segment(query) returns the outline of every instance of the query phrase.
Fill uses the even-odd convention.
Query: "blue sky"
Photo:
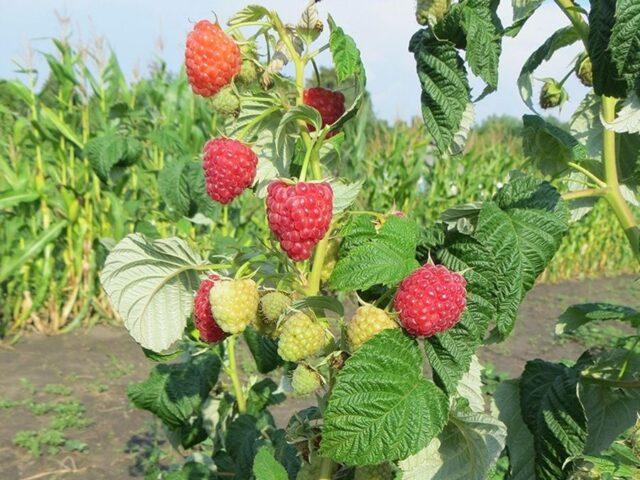
[[[102,36],[114,50],[128,74],[136,70],[144,73],[152,60],[158,56],[164,58],[171,69],[178,70],[182,62],[185,37],[193,22],[203,18],[212,18],[214,11],[222,21],[246,4],[261,3],[280,12],[285,21],[296,21],[307,0],[260,0],[246,1],[220,0],[193,0],[178,2],[174,0],[16,0],[0,0],[0,78],[16,78],[14,59],[24,62],[29,56],[29,49],[51,51],[50,38],[60,35],[63,29],[55,13],[70,18],[66,27],[72,34],[72,41],[86,43]],[[410,37],[418,27],[414,19],[414,0],[322,0],[319,8],[324,19],[329,11],[338,23],[355,39],[361,49],[376,113],[387,120],[406,119],[419,114],[419,91],[413,59],[407,48]],[[520,99],[515,84],[520,68],[528,56],[548,35],[568,22],[552,1],[547,1],[527,24],[517,39],[505,39],[499,89],[477,105],[477,116],[481,119],[493,114],[522,115],[527,110]],[[571,66],[579,50],[578,45],[564,49],[538,71],[537,77],[542,78],[556,72],[560,78]],[[573,77],[567,84],[571,99],[559,116],[566,118],[587,92]],[[499,12],[505,24],[511,21],[510,0],[503,0]],[[476,95],[483,89],[480,81],[472,81]],[[34,66],[45,69],[42,61],[36,61]],[[328,63],[331,59],[325,55],[320,63]]]

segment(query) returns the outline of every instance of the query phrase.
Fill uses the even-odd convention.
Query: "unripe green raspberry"
[[[278,345],[278,353],[283,360],[287,361],[296,362],[315,355],[323,349],[327,342],[327,335],[323,326],[313,320],[308,316],[302,313],[297,312],[285,320],[280,331],[280,337]]]
[[[449,0],[417,0],[416,11],[416,20],[421,25],[433,25],[443,18],[449,8]]]
[[[540,94],[540,106],[544,109],[553,108],[561,105],[568,100],[569,96],[562,84],[553,79],[549,78],[545,82]]]
[[[291,385],[296,396],[306,396],[318,390],[321,386],[321,378],[317,372],[303,364],[299,364],[293,372],[291,380]]]
[[[243,60],[240,71],[236,77],[236,80],[243,85],[250,85],[254,83],[258,78],[258,70],[256,65],[253,61],[249,60]]]
[[[353,351],[357,350],[361,345],[385,329],[398,328],[397,323],[383,310],[370,305],[366,305],[357,309],[351,320],[347,326],[347,336],[351,347]]]
[[[276,291],[267,293],[261,298],[260,302],[261,312],[266,319],[267,320],[272,323],[276,323],[280,317],[291,304],[292,300],[289,296],[281,292]]]
[[[588,87],[593,86],[593,72],[591,59],[587,55],[583,55],[579,57],[577,62],[575,71],[576,75],[580,80],[582,84]]]
[[[212,108],[222,115],[236,115],[240,109],[240,100],[236,95],[232,87],[230,85],[221,89],[212,99]]]
[[[384,463],[376,466],[370,466],[358,467],[355,471],[354,480],[392,480],[394,475],[393,471],[391,467],[388,463]]]
[[[219,281],[215,283],[210,292],[210,297],[211,307],[213,315],[221,329],[227,333],[234,334],[244,331],[247,326],[256,320],[259,301],[259,293],[256,283],[250,279],[243,279],[239,280],[231,280]]]

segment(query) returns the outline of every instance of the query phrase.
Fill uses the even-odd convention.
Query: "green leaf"
[[[580,38],[577,32],[571,25],[560,29],[555,32],[535,51],[530,56],[524,64],[519,75],[517,82],[521,97],[527,106],[535,111],[532,101],[533,90],[532,85],[533,75],[536,69],[545,61],[549,60],[556,51],[577,42]]]
[[[268,9],[262,6],[258,5],[248,5],[239,11],[230,18],[227,23],[230,26],[238,25],[239,24],[256,22],[260,20],[269,14]]]
[[[158,189],[167,206],[181,216],[185,216],[189,213],[190,201],[188,179],[184,173],[188,162],[182,159],[176,160],[168,160],[165,164],[163,169],[158,176]]]
[[[267,447],[261,447],[257,454],[254,461],[253,470],[256,480],[288,480],[288,474],[284,467],[275,459],[271,450]]]
[[[256,425],[256,419],[249,415],[242,414],[235,418],[229,427],[226,439],[226,448],[228,453],[234,461],[238,474],[235,478],[248,480],[251,476],[253,468],[253,464],[259,445],[261,434]]]
[[[310,309],[315,310],[318,314],[323,315],[325,311],[329,311],[337,313],[340,316],[344,316],[344,306],[338,299],[332,296],[310,296],[294,302],[291,306],[291,308],[299,310]]]
[[[369,240],[350,249],[338,261],[330,279],[330,285],[337,290],[365,290],[373,285],[380,284],[390,286],[397,283],[419,266],[415,258],[418,236],[417,226],[412,220],[390,216],[377,235]]]
[[[640,348],[636,347],[636,351],[622,348],[613,349],[605,352],[595,359],[595,363],[583,371],[578,388],[578,396],[586,414],[587,428],[587,438],[584,454],[597,455],[610,446],[616,438],[636,423],[640,409],[640,387],[621,387],[623,382],[631,383],[640,381]],[[613,380],[611,384],[604,382],[599,382],[600,379]]]
[[[22,203],[26,203],[33,202],[41,196],[37,192],[21,191],[10,191],[6,192],[0,193],[0,209],[8,209],[13,207]]]
[[[433,138],[437,147],[441,152],[445,152],[450,146],[454,138],[454,134],[459,131],[467,106],[470,101],[470,90],[464,63],[458,54],[456,48],[448,42],[440,42],[427,28],[419,31],[412,37],[409,49],[414,55],[417,65],[417,70],[422,89],[421,101],[423,118],[426,126]]]
[[[339,373],[325,412],[321,448],[321,454],[348,465],[369,465],[402,459],[419,451],[436,435],[440,433],[447,420],[448,404],[446,396],[432,383],[424,378],[422,371],[423,362],[419,347],[415,341],[399,330],[395,329],[382,332],[358,349]]]
[[[96,173],[103,181],[107,181],[111,171],[116,165],[127,164],[136,159],[141,154],[141,145],[136,139],[129,139],[114,133],[105,133],[89,140],[84,147],[84,151],[89,160],[92,167]]]
[[[625,100],[616,116],[615,120],[609,123],[603,120],[607,129],[619,133],[640,133],[640,100],[637,94],[633,93]]]
[[[610,41],[615,20],[615,13],[617,0],[591,0],[591,8],[589,14],[589,25],[588,52],[592,63],[594,90],[597,95],[605,95],[620,98],[625,98],[627,91],[626,82],[618,75],[616,67],[611,56]]]
[[[44,248],[58,238],[68,224],[67,220],[62,220],[49,227],[28,243],[13,256],[9,259],[4,259],[0,268],[0,284],[21,268],[24,264],[36,257],[42,252]]]
[[[43,119],[47,126],[58,131],[63,136],[78,147],[82,149],[84,145],[81,138],[71,128],[58,113],[53,111],[44,105],[40,105],[40,114],[42,115]]]
[[[337,180],[332,180],[330,183],[334,194],[333,205],[333,214],[335,215],[345,210],[353,204],[360,192],[364,183],[364,180],[357,181],[352,183],[347,183]]]
[[[519,380],[507,380],[499,384],[494,395],[495,404],[498,410],[498,418],[506,425],[507,431],[506,445],[509,457],[510,473],[509,480],[529,480],[535,478],[534,457],[534,438],[524,422],[520,408],[521,406]]]
[[[166,350],[176,341],[181,338],[193,305],[193,292],[199,287],[200,279],[196,270],[202,267],[204,260],[194,253],[184,241],[178,238],[150,241],[140,234],[130,234],[118,243],[108,256],[100,276],[101,282],[114,308],[122,318],[125,326],[131,335],[142,347],[160,353]]]
[[[206,464],[190,461],[185,463],[179,471],[171,472],[162,478],[165,480],[192,480],[196,479],[201,480],[216,480],[219,478]]]
[[[247,397],[247,414],[254,416],[256,418],[260,418],[261,415],[265,413],[267,408],[273,405],[277,405],[286,399],[284,393],[274,393],[278,390],[278,386],[274,381],[269,378],[266,378],[254,384],[253,384],[249,390]]]
[[[206,191],[206,186],[203,169],[201,163],[196,161],[188,161],[185,166],[182,174],[187,183],[190,201],[190,205],[194,204],[198,211],[210,218],[219,218],[221,210],[220,204],[213,201]]]
[[[523,122],[524,126],[523,133],[523,147],[525,155],[545,174],[555,176],[566,170],[568,162],[579,162],[587,158],[586,148],[569,133],[562,129],[547,122],[537,115],[523,115]]]
[[[149,411],[158,417],[172,430],[186,432],[195,428],[202,428],[202,421],[194,422],[194,418],[199,417],[202,404],[217,381],[221,366],[220,360],[216,355],[206,354],[191,358],[189,362],[156,365],[152,371],[148,379],[140,383],[130,385],[127,390],[128,397],[137,407]]]
[[[618,0],[615,4],[615,23],[612,28],[609,46],[612,61],[616,65],[618,74],[626,80],[629,89],[634,89],[640,93],[640,4],[635,0]]]
[[[322,127],[322,119],[320,113],[314,108],[307,105],[299,105],[290,109],[283,115],[275,134],[276,148],[278,151],[282,151],[283,145],[286,140],[288,133],[287,127],[292,123],[300,121],[313,126],[315,130],[320,130]]]
[[[498,70],[502,44],[502,26],[496,12],[498,2],[491,0],[466,0],[462,13],[462,26],[466,34],[466,59],[473,73],[483,79],[489,87],[489,91],[497,90],[498,80]]]
[[[463,375],[457,387],[457,392],[458,396],[466,400],[471,411],[477,413],[483,413],[485,410],[485,402],[482,390],[482,367],[476,356],[474,355],[471,360],[469,371]]]
[[[630,322],[632,326],[636,327],[640,326],[640,313],[632,308],[623,306],[604,303],[588,303],[570,306],[558,319],[555,329],[556,335],[562,335],[572,333],[584,324],[594,321],[610,321],[612,320],[626,322]]]
[[[543,2],[543,0],[512,0],[513,14],[513,21],[516,22],[528,19],[536,10]]]
[[[577,396],[578,373],[575,369],[541,360],[527,361],[520,383],[521,407],[523,418],[534,438],[536,478],[540,480],[555,480],[566,477],[563,471],[564,462],[570,457],[581,454],[585,446],[587,436],[585,415]]]
[[[360,52],[357,47],[355,42],[349,35],[345,34],[342,28],[337,26],[330,15],[328,21],[331,33],[330,34],[329,45],[332,55],[337,79],[340,84],[349,77],[353,75],[364,75],[364,69],[362,64]]]
[[[403,472],[403,480],[485,480],[498,459],[505,445],[506,429],[503,423],[487,414],[474,412],[470,413],[461,410],[450,415],[448,423],[440,435],[430,443],[428,447],[417,454],[398,463]]]
[[[282,360],[277,353],[277,343],[273,340],[261,334],[251,327],[248,327],[244,332],[244,337],[247,344],[256,364],[256,368],[260,373],[265,374],[269,373],[283,364]]]

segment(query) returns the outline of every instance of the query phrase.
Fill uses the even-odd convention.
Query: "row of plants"
[[[49,334],[112,319],[113,315],[98,286],[97,275],[109,245],[136,231],[154,237],[179,234],[208,249],[214,241],[242,243],[257,235],[268,237],[266,222],[252,215],[260,205],[247,195],[226,210],[211,202],[200,187],[199,147],[212,132],[224,129],[220,113],[236,112],[239,105],[211,102],[190,94],[185,74],[171,75],[160,61],[153,66],[148,77],[127,82],[115,56],[101,45],[72,48],[69,39],[54,40],[54,53],[42,54],[50,72],[43,83],[40,72],[28,65],[19,66],[21,81],[0,81],[0,259],[0,336],[14,335],[28,328]],[[345,125],[345,140],[335,147],[339,150],[343,175],[361,175],[364,180],[357,206],[369,205],[382,212],[393,208],[409,213],[421,224],[435,220],[444,208],[488,198],[507,180],[509,172],[527,163],[513,120],[491,120],[472,134],[465,153],[451,160],[429,146],[432,141],[421,123],[390,125],[375,118],[367,99],[354,120]],[[549,281],[630,271],[631,257],[629,251],[621,247],[622,230],[611,229],[607,210],[600,205],[569,235],[542,278]],[[336,72],[321,68],[311,82],[335,86]],[[180,171],[196,181],[171,184]],[[344,88],[348,101],[355,87],[349,82]]]
[[[370,170],[367,162],[341,158],[342,146],[366,103],[366,74],[356,42],[330,17],[320,21],[315,0],[309,3],[296,24],[285,24],[276,12],[256,4],[243,8],[223,26],[205,19],[197,22],[186,40],[185,68],[194,93],[231,108],[221,132],[213,131],[202,147],[200,189],[226,209],[241,196],[252,198],[269,230],[245,244],[221,243],[205,249],[183,237],[152,239],[140,233],[129,234],[111,249],[100,276],[103,287],[132,337],[155,365],[147,381],[129,386],[128,396],[136,406],[156,414],[185,463],[169,472],[154,472],[154,478],[231,478],[252,480],[531,479],[637,479],[640,472],[640,312],[622,305],[588,303],[572,306],[557,320],[556,335],[569,335],[590,322],[615,320],[627,324],[628,336],[559,363],[531,358],[518,379],[495,378],[489,391],[484,387],[477,353],[483,346],[503,342],[512,334],[521,302],[554,258],[573,225],[598,203],[608,211],[608,236],[617,224],[625,234],[624,247],[640,261],[640,231],[633,211],[640,150],[640,58],[638,54],[640,11],[637,2],[594,0],[588,13],[569,0],[557,0],[558,12],[568,24],[543,42],[525,63],[518,84],[532,113],[524,116],[521,134],[526,164],[468,204],[452,207],[441,201],[441,215],[425,218],[393,196],[415,165],[408,160],[404,173],[378,180],[368,205],[356,202]],[[418,2],[417,19],[422,26],[409,42],[422,91],[421,108],[430,141],[449,167],[464,150],[472,127],[474,103],[467,78],[472,73],[487,83],[483,97],[496,91],[503,37],[516,35],[542,2],[537,0],[515,2],[514,25],[502,26],[493,0]],[[580,42],[585,46],[577,72],[591,71],[590,86],[569,130],[542,118],[531,100],[533,75],[538,66],[563,46]],[[348,99],[340,90],[308,82],[307,73],[323,50],[331,51],[338,89],[355,90]],[[286,427],[277,425],[270,410],[289,396],[307,396],[313,405],[293,413]],[[245,343],[261,376],[245,376],[236,358],[239,342]],[[544,108],[562,103],[562,81],[542,88]],[[173,176],[175,191],[182,181],[193,190],[193,178]],[[376,203],[385,194],[397,202],[392,208]],[[281,73],[288,63],[294,75]]]

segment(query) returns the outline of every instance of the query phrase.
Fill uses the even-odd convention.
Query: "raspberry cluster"
[[[428,337],[451,328],[458,322],[466,304],[466,281],[462,275],[450,271],[442,265],[431,265],[427,264],[416,270],[401,282],[395,295],[394,306],[399,313],[399,318],[403,326],[411,335]]]
[[[194,93],[206,97],[212,96],[225,86],[229,84],[240,71],[242,63],[241,52],[236,42],[223,31],[218,24],[214,24],[207,20],[198,21],[187,37],[185,56],[185,63],[188,79]]]
[[[216,274],[211,274],[208,278],[203,280],[200,284],[198,289],[194,297],[194,323],[200,334],[200,339],[209,343],[216,343],[224,339],[227,335],[219,326],[213,316],[209,297],[211,289],[219,278]]]
[[[345,112],[345,96],[340,92],[336,92],[320,87],[315,87],[304,90],[303,100],[305,104],[314,108],[320,113],[322,120],[322,127],[335,123]],[[332,131],[326,138],[329,138],[337,133]],[[312,132],[315,128],[311,126],[309,128]]]
[[[227,138],[217,138],[205,143],[203,154],[203,167],[207,193],[213,200],[223,204],[227,204],[240,194],[247,188],[251,186],[255,178],[258,160],[257,156],[250,148],[239,141]]]
[[[267,210],[269,227],[284,250],[290,258],[296,261],[305,260],[309,258],[315,245],[324,237],[330,226],[333,208],[333,192],[331,187],[327,182],[315,183],[301,182],[291,185],[277,179],[268,186],[267,199]]]

